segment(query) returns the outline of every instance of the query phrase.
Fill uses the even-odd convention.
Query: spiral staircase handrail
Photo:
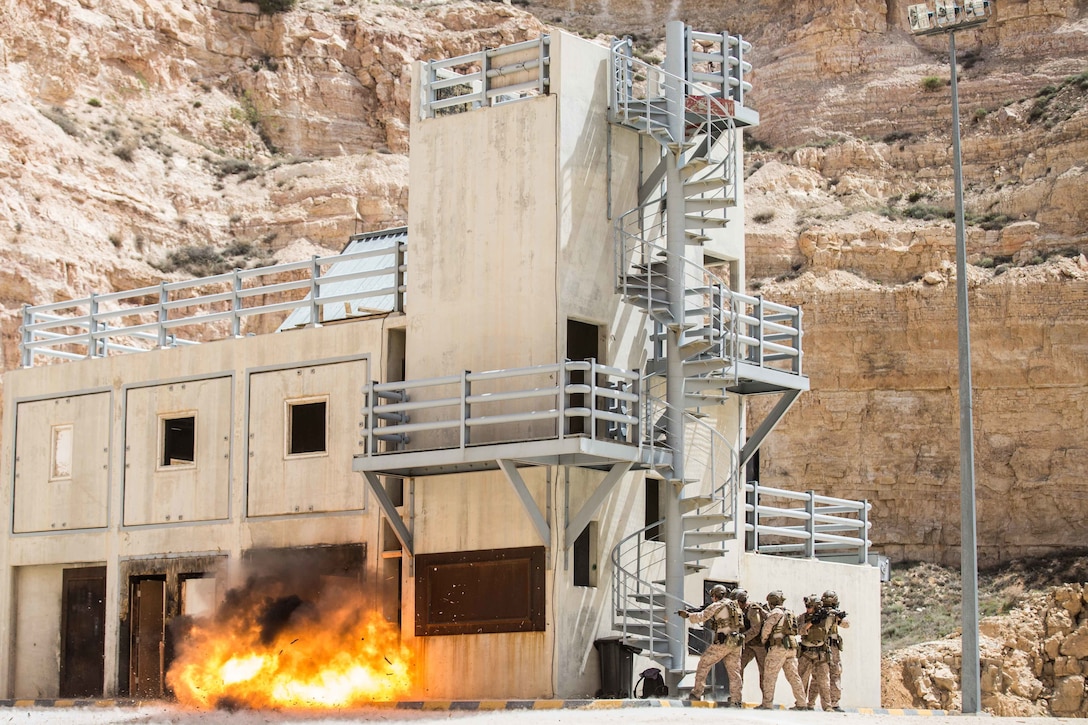
[[[614,118],[622,123],[630,124],[636,119],[644,120],[651,135],[659,135],[674,143],[681,143],[685,140],[673,138],[668,123],[652,118],[633,105],[632,101],[645,102],[666,96],[668,88],[678,88],[685,98],[702,98],[707,100],[691,104],[685,103],[682,113],[681,125],[685,126],[693,123],[697,125],[726,122],[732,124],[733,99],[716,95],[714,90],[705,85],[693,82],[634,57],[632,40],[627,38],[613,42],[610,52],[612,75],[612,106]],[[647,93],[637,97],[633,91],[644,80]],[[664,115],[668,118],[676,118],[676,112],[665,110]],[[649,93],[650,89],[662,89],[660,94]],[[641,73],[643,80],[638,80]]]
[[[611,552],[614,582],[613,628],[627,635],[627,618],[618,615],[633,598],[640,598],[648,604],[652,622],[657,607],[664,607],[664,611],[691,606],[688,602],[673,597],[659,584],[655,583],[647,572],[659,571],[665,560],[665,542],[647,538],[647,534],[656,527],[663,526],[666,520],[662,519],[625,536]],[[708,437],[711,442],[708,458],[713,459],[723,450],[728,460],[722,467],[728,471],[721,484],[711,489],[708,503],[695,510],[700,513],[712,512],[717,507],[723,515],[732,518],[737,509],[738,484],[738,455],[733,445],[715,427],[685,411],[682,415],[684,423]],[[658,411],[663,413],[674,407],[659,398],[647,396],[646,407],[652,419]],[[717,466],[710,466],[711,471],[717,471]],[[651,640],[655,638],[651,627]]]

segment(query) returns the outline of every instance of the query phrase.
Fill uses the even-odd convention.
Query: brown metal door
[[[134,578],[131,585],[130,606],[130,620],[132,628],[130,680],[130,691],[133,697],[160,698],[163,694],[163,660],[165,640],[165,581],[160,578]]]
[[[105,566],[63,570],[62,582],[61,653],[59,687],[60,697],[100,697],[103,692],[105,639],[104,641],[106,573]]]

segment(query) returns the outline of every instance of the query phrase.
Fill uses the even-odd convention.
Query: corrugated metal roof
[[[388,273],[344,281],[337,281],[321,284],[320,297],[345,297],[358,293],[358,299],[343,300],[321,305],[320,319],[323,323],[394,311],[395,299],[393,294],[373,295],[377,291],[393,288],[397,285],[397,250],[399,245],[407,241],[407,227],[397,227],[389,229],[352,236],[341,254],[349,254],[357,252],[373,252],[373,256],[333,263],[325,273],[328,277],[378,271],[386,269]],[[307,326],[311,320],[311,307],[301,307],[292,311],[279,327],[276,332]],[[379,253],[384,249],[388,250],[387,254]]]

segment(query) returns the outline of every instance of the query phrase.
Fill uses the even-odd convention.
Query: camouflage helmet
[[[821,599],[814,593],[804,597],[804,601],[806,608],[811,607],[817,606],[821,603]]]
[[[738,587],[731,592],[730,596],[735,600],[741,603],[746,603],[748,598],[748,594],[746,590],[742,588]]]
[[[717,584],[710,589],[710,596],[715,600],[719,600],[724,598],[727,596],[728,592],[727,588],[723,585]]]
[[[772,606],[778,606],[784,603],[785,599],[782,590],[773,590],[766,595],[767,602]]]
[[[822,593],[821,601],[824,606],[831,607],[837,607],[839,604],[839,598],[837,594],[834,590],[828,590]]]

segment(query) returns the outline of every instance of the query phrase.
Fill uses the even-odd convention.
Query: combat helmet
[[[716,600],[722,599],[727,596],[728,592],[727,588],[724,585],[718,584],[711,588],[710,593],[709,591],[711,597]]]
[[[780,590],[773,590],[767,594],[767,602],[773,607],[782,605],[785,600],[783,592]]]
[[[839,598],[837,594],[834,590],[827,590],[822,594],[821,603],[827,607],[838,607],[839,603]]]
[[[743,604],[747,602],[748,594],[746,590],[742,588],[738,587],[733,590],[730,595],[733,599]]]

